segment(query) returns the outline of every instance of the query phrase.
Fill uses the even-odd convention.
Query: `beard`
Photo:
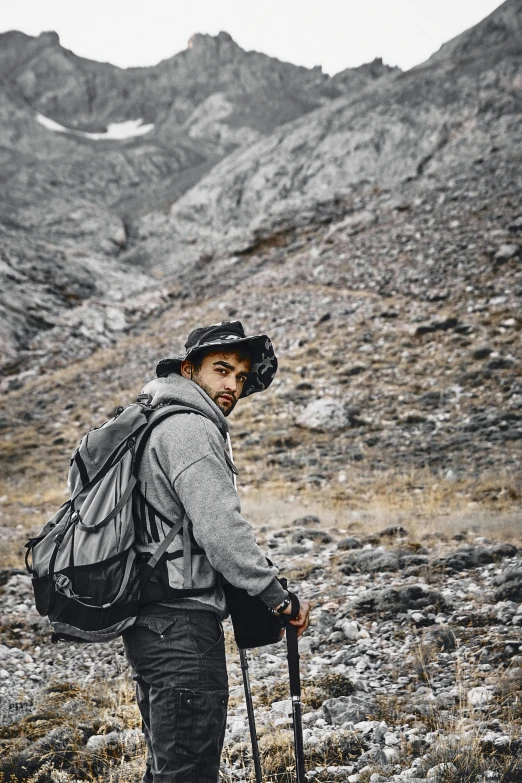
[[[193,374],[192,380],[196,382],[217,406],[221,411],[225,417],[231,413],[237,404],[237,401],[233,394],[228,391],[225,396],[231,397],[233,400],[231,404],[220,398],[225,392],[215,392],[206,384],[202,381],[198,373]]]

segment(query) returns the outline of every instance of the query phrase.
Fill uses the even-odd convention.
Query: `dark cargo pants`
[[[154,607],[154,613],[139,617],[137,624],[124,633],[124,644],[127,657],[134,671],[137,699],[142,718],[148,753],[143,783],[214,783],[218,781],[220,757],[225,733],[228,692],[228,686],[222,625],[216,615],[209,611],[172,610],[162,607]]]

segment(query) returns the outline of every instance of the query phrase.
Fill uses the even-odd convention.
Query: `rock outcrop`
[[[372,82],[294,122],[278,128],[269,136],[225,159],[172,207],[168,228],[193,243],[197,224],[197,242],[192,254],[218,246],[224,239],[231,250],[254,232],[267,235],[284,219],[331,197],[355,192],[363,187],[394,188],[407,181],[415,181],[419,192],[445,181],[487,156],[492,148],[509,151],[513,161],[519,161],[522,143],[520,128],[521,98],[522,10],[518,0],[508,0],[487,19],[440,50],[438,54],[416,68]]]

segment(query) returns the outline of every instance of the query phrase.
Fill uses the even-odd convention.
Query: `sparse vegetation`
[[[114,780],[115,767],[135,762],[136,768],[142,764],[144,748],[140,730],[141,723],[130,683],[123,682],[108,688],[100,681],[88,687],[75,683],[55,681],[43,689],[31,705],[4,704],[0,730],[0,771],[5,781],[26,781],[30,783],[70,783],[77,780]],[[102,741],[89,747],[88,739],[95,736],[101,737]]]

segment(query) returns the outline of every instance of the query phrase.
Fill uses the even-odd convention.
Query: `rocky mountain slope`
[[[270,332],[280,358],[281,371],[270,391],[238,408],[236,430],[249,483],[254,487],[268,480],[299,493],[318,487],[328,498],[346,501],[371,493],[387,470],[397,477],[414,471],[401,487],[426,492],[442,477],[466,503],[519,501],[522,433],[521,341],[522,231],[517,75],[521,59],[513,56],[512,31],[520,19],[521,2],[508,1],[493,15],[426,64],[408,74],[384,76],[395,113],[414,123],[412,100],[418,99],[420,115],[425,95],[414,90],[415,78],[432,85],[433,114],[460,116],[458,100],[471,117],[467,136],[462,128],[416,176],[348,185],[335,194],[292,191],[257,227],[239,203],[233,238],[212,228],[211,211],[203,204],[199,223],[192,222],[185,249],[197,259],[150,285],[150,261],[131,268],[132,253],[140,253],[167,269],[165,229],[189,224],[158,213],[142,219],[124,250],[118,250],[120,224],[107,221],[104,235],[93,220],[84,241],[82,218],[49,222],[44,239],[35,229],[4,223],[7,239],[3,252],[5,327],[23,335],[29,323],[32,334],[22,351],[13,348],[13,370],[4,387],[12,390],[0,403],[6,531],[19,512],[14,498],[27,494],[45,515],[47,490],[58,485],[79,432],[108,417],[115,406],[134,398],[153,371],[156,359],[179,351],[193,325],[241,316],[249,332]],[[337,111],[347,118],[352,100],[337,98],[327,107],[320,108],[274,132],[275,136],[302,134],[302,166],[310,166],[315,154],[304,130],[331,118],[331,133],[324,128],[324,141],[349,142],[353,135],[334,123]],[[273,137],[232,154],[221,166],[250,161],[251,152],[273,143]],[[212,174],[173,207],[181,210],[217,182]],[[381,160],[373,143],[353,153],[373,164]],[[481,35],[504,43],[479,57]],[[198,250],[204,232],[216,241],[205,254]],[[483,111],[469,103],[482,83]],[[381,159],[392,161],[393,140],[388,138]],[[267,164],[260,173],[277,182],[276,169]],[[367,106],[372,93],[367,86],[356,100]],[[397,166],[406,140],[399,134],[396,149]],[[95,255],[86,246],[94,241],[104,249]],[[418,136],[412,131],[410,148],[418,151]],[[370,134],[374,117],[375,105],[368,116]],[[225,196],[218,206],[226,218]],[[454,98],[446,105],[452,82]],[[378,79],[372,91],[381,96]]]
[[[225,239],[230,248],[254,230],[268,235],[283,217],[300,213],[304,207],[335,196],[356,192],[362,187],[393,189],[408,181],[416,182],[419,194],[451,179],[459,171],[469,169],[478,159],[488,156],[492,148],[505,151],[519,167],[522,142],[520,128],[522,72],[522,4],[517,0],[509,0],[483,22],[445,46],[426,63],[387,80],[371,84],[354,94],[337,100],[274,132],[267,138],[228,157],[172,207],[167,230],[195,244],[195,249],[209,251]],[[167,260],[187,254],[187,249],[179,246],[176,252],[165,250]],[[144,218],[145,232],[155,233],[152,218]]]
[[[276,126],[299,117],[345,93],[388,75],[390,70],[380,62],[340,74],[333,80],[318,69],[300,68],[254,52],[244,52],[225,32],[215,37],[195,35],[187,50],[152,68],[123,69],[82,59],[60,46],[56,33],[45,33],[36,38],[13,32],[0,35],[0,135],[1,155],[0,228],[3,234],[1,270],[2,299],[0,304],[3,372],[19,374],[30,363],[44,368],[57,343],[71,342],[79,356],[114,339],[124,326],[156,307],[166,295],[151,272],[155,261],[133,241],[135,216],[169,206],[225,155],[270,133]],[[145,297],[146,305],[125,306],[126,297],[152,289],[157,292]],[[44,361],[32,339],[43,334],[47,350]],[[94,333],[92,339],[75,338],[75,331]],[[119,316],[107,318],[106,309],[119,308]],[[110,132],[127,130],[121,139]],[[73,357],[66,350],[63,364]]]
[[[61,47],[54,33],[34,39],[16,32],[2,35],[0,70],[2,74],[2,206],[0,224],[3,232],[1,324],[4,388],[19,384],[27,377],[70,362],[112,342],[150,314],[161,312],[178,292],[183,271],[187,283],[183,295],[192,295],[190,280],[197,276],[199,295],[218,278],[224,286],[249,266],[240,254],[260,241],[276,246],[299,225],[350,220],[358,199],[367,202],[372,190],[399,201],[404,188],[409,200],[428,199],[462,177],[480,185],[483,179],[482,162],[499,155],[504,162],[504,189],[516,194],[520,164],[520,0],[508,0],[486,20],[448,44],[423,65],[403,74],[378,62],[329,77],[317,69],[298,68],[253,52],[244,52],[227,36],[195,36],[187,50],[153,68],[124,70],[78,58]],[[370,259],[352,257],[349,252],[337,260],[339,275],[365,277],[364,266],[379,266],[387,278],[395,274],[383,252],[390,246],[386,228]],[[409,272],[428,280],[439,266],[437,256],[424,263],[422,243],[417,247],[416,230],[409,241],[416,269]],[[149,132],[119,140],[103,137],[104,129],[141,120]],[[374,224],[371,235],[379,235],[378,210],[362,218]],[[61,124],[63,133],[42,126],[42,116]]]

